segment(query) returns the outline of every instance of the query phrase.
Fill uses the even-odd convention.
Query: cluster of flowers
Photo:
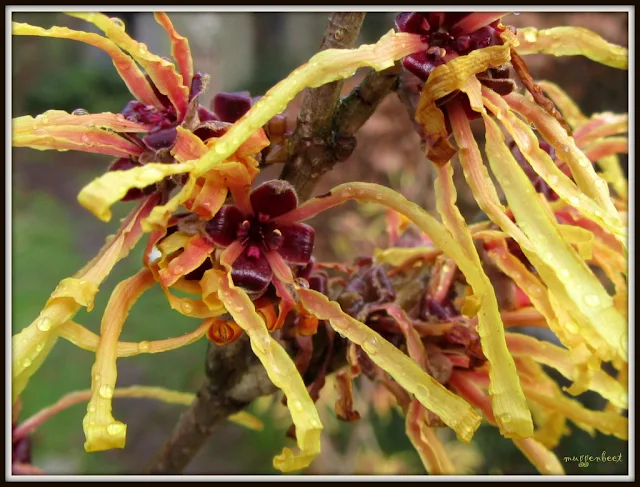
[[[117,157],[107,172],[81,190],[78,201],[102,220],[110,219],[110,205],[122,200],[140,200],[118,231],[86,267],[60,283],[36,320],[13,338],[13,390],[14,404],[59,337],[95,352],[91,390],[75,396],[72,402],[88,401],[84,427],[87,452],[124,447],[127,426],[112,417],[112,397],[127,394],[116,388],[116,358],[168,351],[207,337],[221,347],[246,334],[274,384],[284,392],[292,416],[299,453],[287,448],[273,460],[275,468],[285,471],[304,469],[320,451],[321,424],[315,405],[324,377],[306,386],[302,378],[310,360],[309,339],[323,326],[332,340],[347,340],[346,367],[337,374],[341,398],[335,407],[339,418],[352,422],[360,417],[353,407],[353,378],[361,373],[392,392],[407,419],[407,433],[430,473],[456,472],[434,429],[449,426],[464,443],[470,441],[482,418],[497,426],[544,473],[562,473],[562,466],[551,450],[565,433],[567,419],[584,429],[627,438],[627,383],[626,183],[615,154],[626,151],[626,139],[616,136],[626,131],[626,116],[606,113],[587,118],[555,84],[541,83],[532,98],[518,93],[510,69],[511,59],[534,52],[584,55],[621,69],[627,67],[627,52],[582,29],[513,30],[500,23],[504,14],[400,14],[396,23],[399,32],[390,32],[374,45],[319,53],[259,99],[244,93],[218,93],[210,109],[197,104],[208,77],[194,71],[188,41],[177,33],[166,14],[154,15],[170,37],[175,65],[129,37],[121,21],[96,13],[72,13],[100,29],[106,36],[58,27],[46,29],[14,22],[12,34],[66,38],[88,43],[107,52],[135,99],[118,114],[52,111],[13,119],[13,145],[44,150],[81,150]],[[355,182],[342,185],[302,204],[289,182],[274,180],[251,189],[260,167],[282,152],[286,130],[280,114],[298,92],[349,76],[362,65],[383,70],[402,58],[406,69],[421,80],[416,119],[423,132],[427,155],[437,171],[436,192],[441,222],[387,187]],[[389,209],[390,246],[351,265],[314,262],[314,229],[302,222],[349,199],[382,204]],[[203,321],[191,334],[161,341],[132,343],[118,341],[127,313],[141,294],[156,284],[162,288],[173,310]],[[142,270],[116,287],[105,310],[99,337],[72,320],[81,307],[91,310],[95,293],[114,266],[148,233]],[[489,221],[467,227],[458,210],[450,160],[457,152],[469,186]],[[595,390],[610,403],[605,411],[592,411],[565,395],[540,365],[552,366],[572,382],[570,394]],[[47,414],[17,427],[14,445],[15,471],[29,472],[26,436]],[[480,117],[486,128],[486,156],[509,206],[500,201],[468,122]],[[562,348],[512,331],[522,325],[544,326],[556,333]],[[615,289],[610,294],[589,266],[600,266]],[[292,359],[281,345],[286,340],[297,341],[298,356]],[[560,111],[552,114],[541,99],[543,89]],[[611,362],[617,371],[616,377],[602,371],[601,362]],[[148,395],[171,401],[169,391]],[[558,48],[570,36],[572,48]],[[171,290],[186,292],[193,297],[180,297]]]

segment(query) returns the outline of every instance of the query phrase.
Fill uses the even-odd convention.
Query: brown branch
[[[336,81],[317,88],[306,90],[301,110],[298,117],[296,129],[292,138],[292,148],[290,156],[282,171],[281,178],[290,182],[296,189],[300,198],[304,200],[309,198],[317,180],[325,171],[325,161],[334,157],[333,152],[350,154],[355,146],[350,137],[345,140],[334,140],[333,126],[333,115],[338,102],[343,83],[342,81]],[[329,23],[321,44],[321,50],[336,48],[346,49],[353,47],[358,36],[365,14],[361,13],[332,13],[329,17]]]

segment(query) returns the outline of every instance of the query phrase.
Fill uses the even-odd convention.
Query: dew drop
[[[144,177],[149,179],[150,180],[159,180],[163,178],[164,176],[163,172],[157,169],[152,168],[148,168],[144,171],[143,175]]]
[[[565,268],[561,268],[560,270],[559,268],[558,275],[559,273],[560,277],[565,278],[565,279],[570,277],[570,272],[569,270]]]
[[[142,341],[138,343],[138,348],[139,352],[147,352],[149,351],[151,347],[149,342],[147,341]]]
[[[94,377],[94,381],[100,381],[101,377],[101,375],[99,374],[95,374]]]
[[[117,27],[124,30],[125,28],[125,24],[123,20],[119,18],[115,17],[113,17],[110,19],[113,24]]]
[[[579,205],[580,203],[580,201],[578,197],[573,196],[569,198],[569,200],[570,204],[575,207]]]
[[[173,273],[176,275],[180,275],[184,274],[185,270],[185,268],[184,267],[180,265],[176,265],[173,269]]]
[[[36,348],[36,352],[41,352],[44,348],[44,346],[41,342],[40,344],[38,344]]]
[[[234,310],[239,313],[241,312],[245,309],[243,305],[237,305],[233,307]]]
[[[552,186],[556,185],[557,184],[559,180],[558,176],[554,175],[552,175],[548,177],[548,184]]]
[[[90,405],[92,406],[89,406],[87,410],[89,411],[87,412],[94,413],[96,411],[96,407],[94,405]]]
[[[73,110],[71,114],[75,116],[79,116],[88,115],[89,113],[88,111],[82,108],[78,108],[74,110]]]
[[[568,332],[572,334],[577,334],[579,331],[579,329],[576,323],[572,321],[565,323],[565,327]]]
[[[295,280],[295,285],[298,287],[305,289],[309,289],[309,284],[307,280],[303,278],[298,278],[296,279]]]
[[[193,311],[193,306],[192,304],[188,302],[184,302],[181,306],[182,312],[185,314],[191,314]]]
[[[364,351],[371,355],[375,354],[379,352],[380,347],[378,339],[374,336],[367,339],[362,343],[362,347]]]
[[[51,327],[53,323],[51,319],[47,317],[43,317],[38,320],[37,325],[36,325],[39,330],[45,332],[51,329]]]
[[[99,391],[98,391],[100,396],[105,399],[111,399],[113,396],[113,388],[108,385],[104,385],[100,387]]]
[[[114,423],[109,424],[106,429],[108,434],[114,436],[119,435],[125,432],[126,428],[126,426],[122,423],[118,422],[114,422]]]
[[[590,162],[586,159],[585,158],[581,158],[579,161],[580,166],[586,168],[590,166]]]
[[[89,136],[85,135],[84,134],[81,138],[82,143],[87,144],[91,143],[90,142],[90,140]]]
[[[607,184],[602,178],[597,178],[595,182],[596,186],[600,188],[604,188]]]
[[[401,43],[402,50],[403,48],[404,50],[407,46],[406,43]]]
[[[227,149],[226,144],[222,143],[219,143],[215,145],[214,149],[217,154],[221,154],[225,153],[226,149]]]
[[[300,411],[304,410],[302,402],[298,400],[296,400],[292,402],[291,406],[293,410],[301,412]]]
[[[422,384],[416,385],[415,396],[424,406],[425,402],[429,402],[431,394],[426,386]]]
[[[512,422],[513,420],[513,418],[511,414],[509,413],[505,413],[499,416],[499,418],[503,424],[507,424]]]
[[[598,307],[600,304],[600,298],[596,295],[592,294],[588,294],[584,296],[584,303],[591,307]]]
[[[30,366],[32,364],[32,360],[28,358],[27,358],[23,360],[23,365],[25,368]]]
[[[564,145],[562,150],[564,151],[562,152],[568,153],[570,150],[568,146],[566,145]]]

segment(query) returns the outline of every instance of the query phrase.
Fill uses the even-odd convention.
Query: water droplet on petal
[[[571,321],[565,324],[565,327],[568,332],[572,334],[576,334],[579,332],[579,328],[575,322]]]
[[[499,418],[503,424],[507,424],[512,422],[513,420],[513,418],[511,414],[509,413],[505,413],[499,416]]]
[[[51,329],[51,327],[53,323],[51,319],[47,317],[43,317],[38,320],[36,325],[39,330],[45,332]]]
[[[565,278],[565,279],[570,277],[570,273],[568,269],[562,268],[558,270],[558,273],[560,277]]]
[[[570,204],[575,207],[579,205],[580,203],[580,201],[578,197],[573,196],[569,198],[569,200]]]
[[[88,114],[90,113],[88,111],[82,108],[78,108],[72,111],[72,115],[77,116],[89,115]]]
[[[138,348],[139,352],[147,352],[149,351],[151,347],[149,342],[147,341],[142,341],[138,343]]]
[[[108,385],[104,385],[102,386],[101,386],[98,392],[101,397],[105,399],[111,399],[113,396],[113,392],[114,392],[112,387]]]
[[[114,436],[122,434],[126,431],[126,427],[127,426],[122,423],[118,422],[114,422],[114,423],[109,424],[106,429],[108,434]]]
[[[558,176],[554,175],[552,175],[548,177],[548,184],[551,186],[553,186],[557,184],[559,180]]]
[[[27,358],[23,360],[23,365],[25,368],[30,366],[32,364],[32,360],[28,358]]]
[[[82,143],[87,144],[91,143],[90,142],[90,139],[88,135],[83,135],[81,138]]]
[[[591,307],[598,307],[601,303],[600,299],[597,295],[593,294],[588,294],[584,296],[584,303]]]
[[[309,289],[309,284],[307,280],[303,278],[298,278],[296,279],[295,280],[295,285],[298,287],[305,289]]]
[[[177,265],[173,267],[173,273],[176,275],[183,275],[185,271],[185,270],[184,266],[178,265]]]
[[[119,18],[115,17],[113,17],[110,19],[113,24],[117,27],[124,30],[125,28],[125,24],[123,20]]]
[[[96,407],[94,405],[90,405],[87,410],[88,412],[93,413],[96,411]]]
[[[36,352],[41,352],[44,348],[44,346],[41,342],[40,344],[38,344],[36,348]]]
[[[425,385],[421,384],[420,384],[416,386],[415,395],[415,396],[418,400],[420,402],[424,405],[430,401],[430,395],[431,395],[428,389]]]
[[[184,302],[181,306],[182,312],[185,314],[191,314],[193,311],[193,306],[192,304],[188,302]]]
[[[99,374],[95,374],[94,377],[94,381],[100,381],[101,377],[101,375]]]
[[[291,406],[293,410],[298,411],[302,411],[303,409],[303,405],[301,401],[297,400],[296,400],[292,402]]]
[[[362,343],[362,347],[365,352],[370,355],[371,355],[375,354],[379,352],[380,347],[378,339],[374,336],[367,339]]]

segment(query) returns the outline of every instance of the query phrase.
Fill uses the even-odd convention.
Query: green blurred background
[[[78,204],[75,197],[82,186],[105,170],[110,158],[91,154],[14,149],[12,163],[13,214],[12,303],[14,333],[32,321],[60,279],[73,274],[92,257],[133,205],[117,204],[112,221],[103,225]],[[196,69],[211,74],[211,82],[204,104],[218,91],[250,90],[253,95],[261,94],[316,52],[326,25],[327,13],[176,13],[171,16],[179,32],[190,39]],[[35,115],[49,109],[119,112],[131,97],[104,52],[72,41],[17,36],[12,42],[12,116]],[[77,405],[53,418],[34,433],[34,464],[51,474],[137,474],[167,437],[184,408],[140,399],[115,399],[115,416],[130,426],[125,450],[86,454],[83,449],[82,417],[86,408]],[[327,428],[322,453],[306,474],[424,474],[423,469],[405,434],[403,419],[395,412],[383,419],[370,410],[360,423],[345,424],[332,420],[326,399],[321,410]],[[375,181],[404,189],[406,195],[428,207],[433,202],[429,191],[424,191],[429,174],[414,182],[403,181],[404,164],[425,166],[406,114],[394,96],[384,102],[378,114],[363,127],[356,154],[318,186],[318,192],[345,180]],[[277,474],[271,467],[272,457],[292,442],[284,437],[289,424],[285,407],[267,398],[249,408],[265,421],[265,431],[255,433],[229,423],[219,430],[185,471],[191,474]],[[578,101],[585,113],[627,110],[627,74],[580,58],[555,59],[546,55],[526,58],[534,77],[557,82]],[[163,355],[120,359],[118,385],[158,385],[184,391],[196,391],[202,379],[206,340]],[[22,420],[66,393],[89,387],[92,355],[61,340],[23,395]],[[517,450],[491,427],[481,427],[471,446],[462,446],[445,433],[449,449],[462,474],[532,474],[536,471]],[[171,311],[160,290],[152,289],[135,305],[123,332],[122,341],[152,340],[180,335],[193,329],[199,323]],[[623,13],[526,13],[508,18],[510,25],[543,27],[570,25],[591,28],[610,41],[627,46],[628,15]],[[623,463],[593,463],[585,469],[572,462],[564,465],[568,474],[618,474],[627,473],[627,444],[609,437],[592,437],[572,427],[576,434],[563,440],[557,450],[558,455],[622,455]],[[332,212],[319,222],[333,238],[318,239],[317,255],[321,258],[347,258],[372,249],[376,236],[355,246],[338,235],[344,226],[358,224],[359,215],[350,206],[342,212]],[[109,13],[124,20],[130,33],[160,55],[169,56],[169,43],[150,13]],[[94,312],[77,315],[77,321],[97,332],[101,315],[114,284],[134,273],[140,266],[142,248],[138,248],[116,268],[99,292]],[[13,20],[47,27],[57,25],[89,30],[81,21],[55,13],[13,13]],[[372,43],[393,26],[394,13],[368,14],[358,43]],[[300,99],[295,100],[290,110],[293,120]],[[370,406],[362,401],[356,404],[362,413]],[[598,397],[584,397],[591,404],[598,404]]]

